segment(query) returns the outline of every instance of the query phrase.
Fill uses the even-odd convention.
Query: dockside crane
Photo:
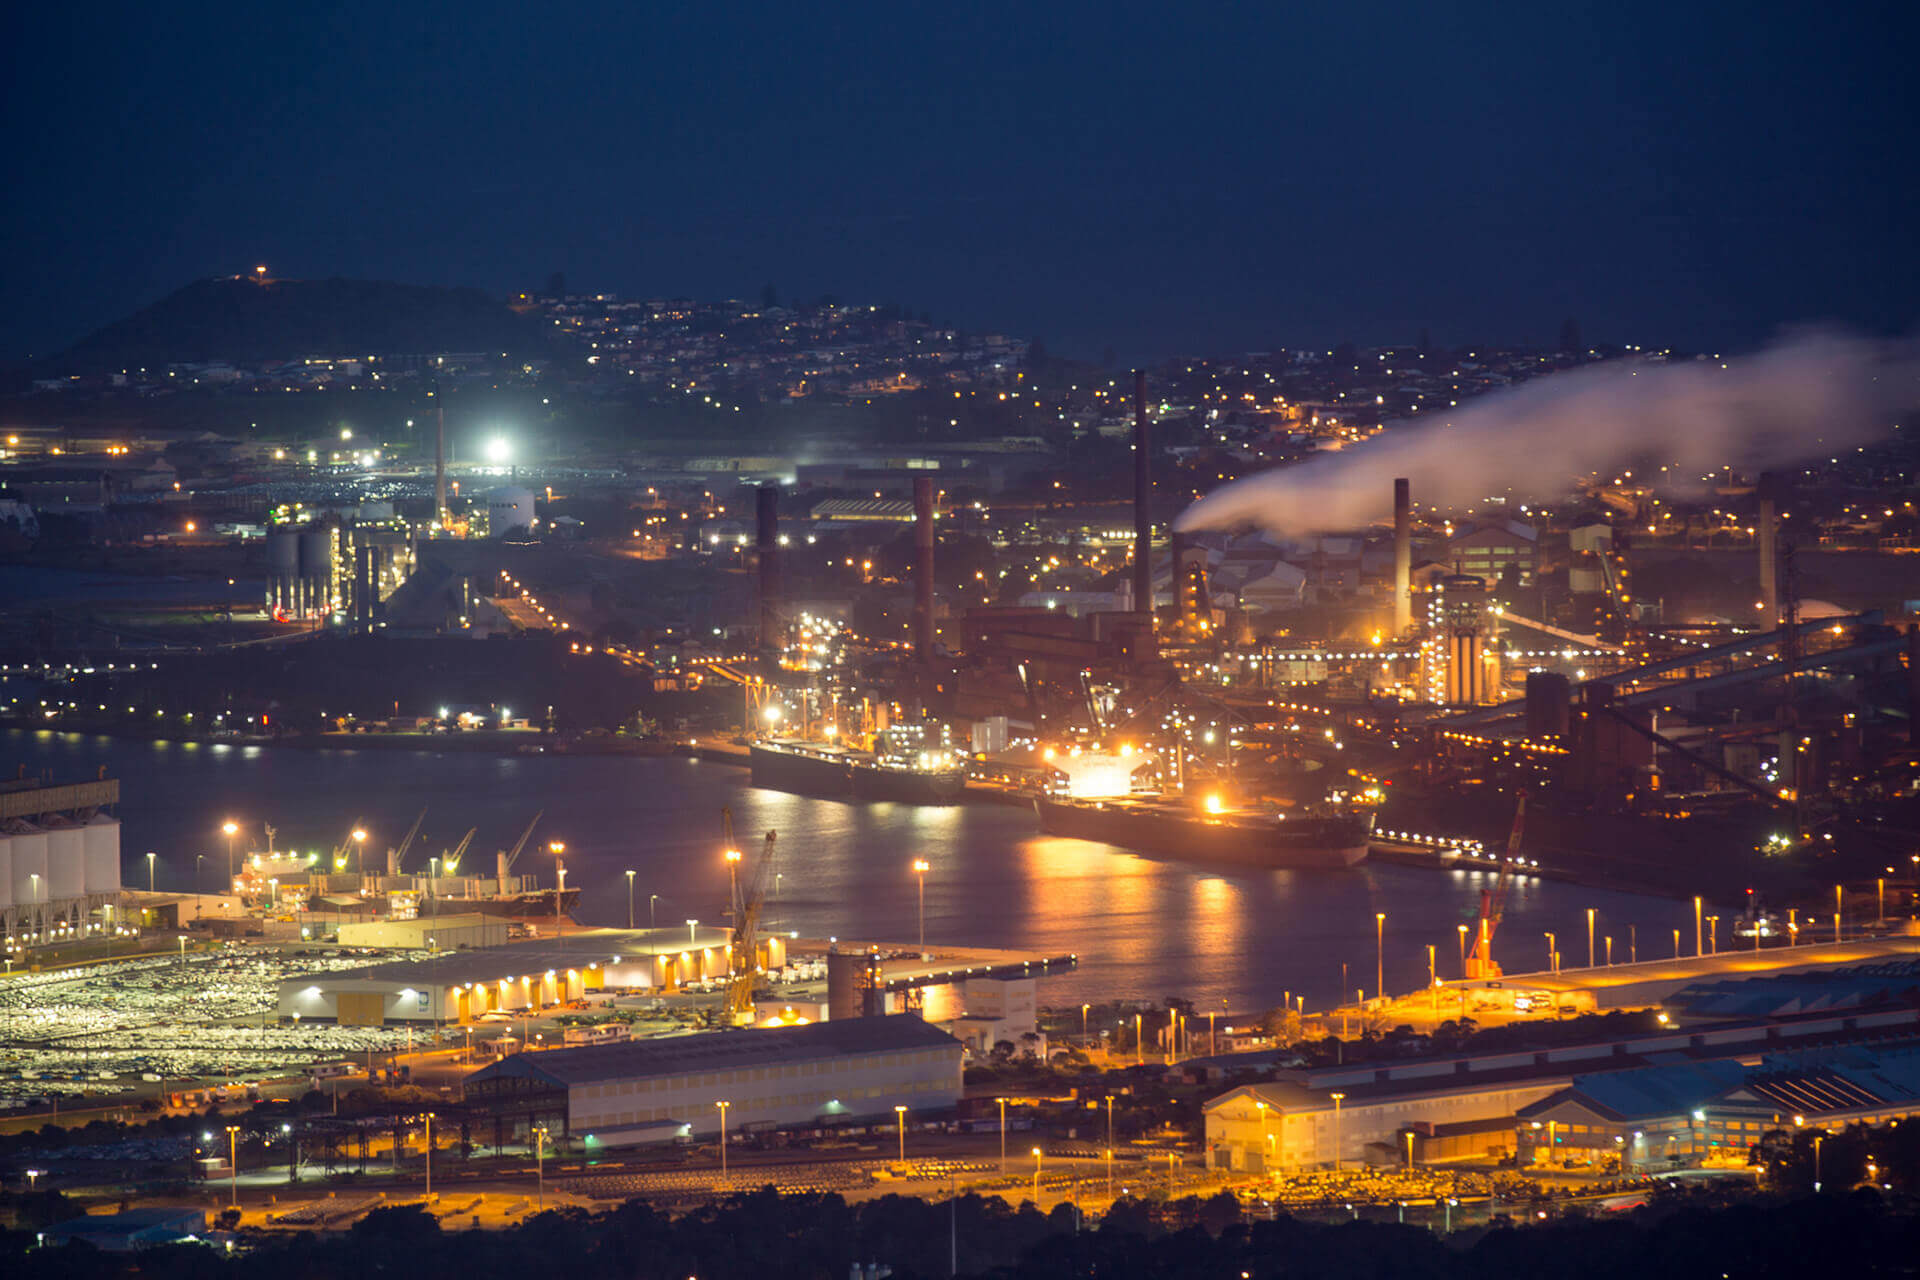
[[[389,875],[397,876],[401,874],[405,857],[418,834],[427,810],[423,807],[397,848],[390,852],[389,861]]]
[[[441,869],[443,874],[450,876],[454,874],[461,859],[477,834],[477,828],[470,828],[451,851],[443,851]]]
[[[1469,979],[1487,979],[1501,976],[1502,970],[1492,956],[1493,938],[1503,915],[1513,869],[1517,862],[1522,841],[1527,798],[1526,792],[1521,792],[1518,796],[1514,818],[1505,852],[1494,885],[1489,889],[1483,889],[1473,948],[1467,958],[1465,976]]]
[[[508,892],[508,882],[514,866],[544,813],[542,809],[536,813],[511,850],[497,853],[496,866],[500,893],[504,894]]]
[[[733,869],[734,928],[729,950],[729,975],[727,987],[726,1012],[730,1025],[751,1026],[754,1020],[753,991],[757,974],[757,931],[767,892],[774,881],[776,831],[766,831],[761,857],[753,868],[750,881],[743,891],[738,874],[739,853],[731,843],[731,813],[724,810],[724,828],[728,838],[727,852]]]

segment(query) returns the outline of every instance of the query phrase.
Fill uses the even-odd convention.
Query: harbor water
[[[367,866],[380,869],[423,805],[429,812],[404,869],[414,872],[478,828],[462,870],[490,876],[495,851],[510,848],[537,809],[545,813],[515,870],[554,884],[552,841],[564,842],[568,886],[582,889],[575,917],[587,924],[627,924],[629,869],[636,924],[724,923],[728,889],[720,813],[731,808],[738,845],[756,861],[766,830],[776,830],[777,880],[765,913],[770,927],[803,935],[914,944],[919,926],[914,859],[925,859],[925,934],[931,950],[943,943],[1079,956],[1078,972],[1042,982],[1038,998],[1048,1005],[1187,997],[1203,1009],[1258,1010],[1304,994],[1309,1012],[1376,983],[1376,913],[1384,913],[1384,971],[1389,992],[1424,986],[1430,945],[1441,978],[1458,975],[1459,925],[1472,922],[1492,872],[1365,864],[1348,871],[1259,871],[1185,865],[1040,833],[1031,810],[988,802],[942,807],[815,798],[753,788],[744,768],[687,759],[298,749],[9,730],[0,733],[0,766],[75,782],[105,773],[122,781],[124,882],[144,889],[150,849],[159,890],[217,890],[225,875],[224,820],[239,821],[260,849],[262,822],[275,826],[277,848],[328,853],[358,821],[368,830]],[[1692,904],[1522,877],[1512,887],[1495,954],[1511,973],[1545,968],[1547,931],[1556,933],[1563,966],[1585,963],[1588,908],[1624,963],[1632,927],[1643,959],[1670,955],[1675,927],[1691,932]]]

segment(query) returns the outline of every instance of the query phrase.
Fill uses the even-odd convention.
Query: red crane
[[[1489,889],[1483,889],[1474,944],[1466,964],[1466,978],[1481,979],[1500,977],[1502,970],[1492,957],[1492,942],[1504,911],[1511,873],[1518,860],[1522,840],[1527,793],[1520,792],[1506,850],[1494,885]]]

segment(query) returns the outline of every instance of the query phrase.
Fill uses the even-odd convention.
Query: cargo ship
[[[753,786],[839,799],[870,800],[939,805],[959,803],[964,792],[965,770],[944,751],[930,752],[895,750],[873,753],[832,745],[764,739],[751,745],[749,754]]]
[[[1231,808],[1213,811],[1170,797],[1141,797],[1078,800],[1041,795],[1035,802],[1043,833],[1105,843],[1133,851],[1181,861],[1271,869],[1341,869],[1353,867],[1366,858],[1374,820],[1372,812],[1283,813],[1270,809]]]

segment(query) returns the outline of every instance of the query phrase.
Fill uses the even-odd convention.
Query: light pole
[[[629,869],[624,872],[627,883],[628,893],[628,927],[631,932],[635,924],[634,913],[634,898],[635,870]]]
[[[660,895],[656,894],[650,894],[650,929],[657,929],[657,902]]]
[[[1709,955],[1717,955],[1717,927],[1718,915],[1714,914],[1707,917],[1709,926]]]
[[[153,851],[149,851],[145,854],[149,869],[149,886],[150,894],[155,891],[155,868],[157,854]]]
[[[548,849],[555,857],[556,861],[555,926],[557,940],[564,936],[564,916],[563,911],[565,867],[561,857],[567,847],[563,841],[554,840],[549,842]]]
[[[226,838],[229,869],[229,878],[226,891],[230,892],[235,873],[235,838],[239,829],[238,825],[231,820],[227,820],[223,825],[221,829]]]
[[[1469,930],[1467,925],[1463,923],[1457,926],[1460,974],[1464,981],[1466,975],[1466,954],[1467,938]]]
[[[195,876],[194,880],[196,893],[203,887],[202,866],[205,854],[197,854],[195,860]]]
[[[1376,998],[1384,998],[1384,921],[1387,915],[1383,912],[1376,912],[1376,935],[1377,967]]]
[[[1821,1172],[1821,1146],[1824,1139],[1824,1134],[1817,1134],[1813,1136],[1814,1170],[1813,1190],[1819,1194],[1822,1185]]]
[[[730,883],[730,904],[729,909],[736,932],[740,927],[740,905],[738,882],[738,869],[743,855],[739,849],[728,848],[723,854],[728,867]]]
[[[1703,945],[1703,905],[1701,896],[1695,895],[1693,899],[1693,907],[1696,939],[1696,957],[1704,954]]]
[[[1557,940],[1554,932],[1543,932],[1546,940],[1548,949],[1548,973],[1557,972]]]
[[[1336,1174],[1340,1171],[1341,1163],[1341,1104],[1345,1097],[1345,1092],[1332,1092],[1330,1096],[1334,1104],[1334,1170]]]
[[[1835,902],[1835,943],[1843,941],[1842,929],[1843,915],[1843,892],[1841,884],[1836,884],[1834,888]]]
[[[1003,1176],[1006,1172],[1007,1158],[1006,1146],[1007,1142],[1007,1099],[1002,1097],[997,1099],[1000,1113],[1000,1170]]]
[[[364,828],[356,828],[352,834],[355,844],[355,853],[356,875],[360,883],[360,887],[364,890],[364,863],[363,858],[365,842],[369,835]]]
[[[1144,1065],[1144,1048],[1142,1016],[1139,1012],[1135,1014],[1136,1031],[1136,1051],[1137,1065]]]
[[[1595,944],[1595,931],[1596,909],[1589,906],[1586,910],[1588,941],[1588,969],[1596,967]]]
[[[1037,1210],[1041,1206],[1038,1184],[1042,1166],[1042,1149],[1037,1146],[1030,1149],[1035,1161],[1033,1177],[1033,1200]]]
[[[431,1184],[433,1144],[432,1131],[432,1121],[433,1117],[431,1113],[424,1113],[425,1131],[425,1195],[430,1201],[432,1196],[432,1188]]]
[[[1090,1011],[1090,1003],[1083,1003],[1082,1007],[1083,1023],[1083,1041],[1087,1040],[1089,1035],[1088,1024],[1088,1019]]]
[[[915,859],[912,865],[918,879],[918,938],[920,951],[924,954],[925,950],[924,905],[924,893],[926,873],[931,869],[927,859]]]
[[[898,1137],[898,1159],[903,1165],[905,1160],[904,1149],[904,1124],[907,1107],[897,1103],[894,1108],[897,1117]]]
[[[715,1104],[720,1113],[720,1125],[719,1142],[721,1162],[721,1172],[723,1185],[729,1181],[727,1166],[727,1111],[730,1106],[730,1101],[717,1101]]]
[[[1674,951],[1673,952],[1675,960],[1680,957],[1681,930],[1675,927],[1672,931]]]
[[[229,1136],[230,1148],[230,1203],[232,1207],[237,1209],[237,1135],[239,1131],[239,1126],[229,1125],[225,1128]]]
[[[1114,1121],[1113,1116],[1114,1095],[1108,1093],[1105,1097],[1107,1112],[1107,1195],[1110,1202],[1113,1196]]]
[[[535,1145],[537,1184],[537,1208],[544,1210],[544,1144],[549,1132],[545,1126],[536,1126],[533,1130]]]

